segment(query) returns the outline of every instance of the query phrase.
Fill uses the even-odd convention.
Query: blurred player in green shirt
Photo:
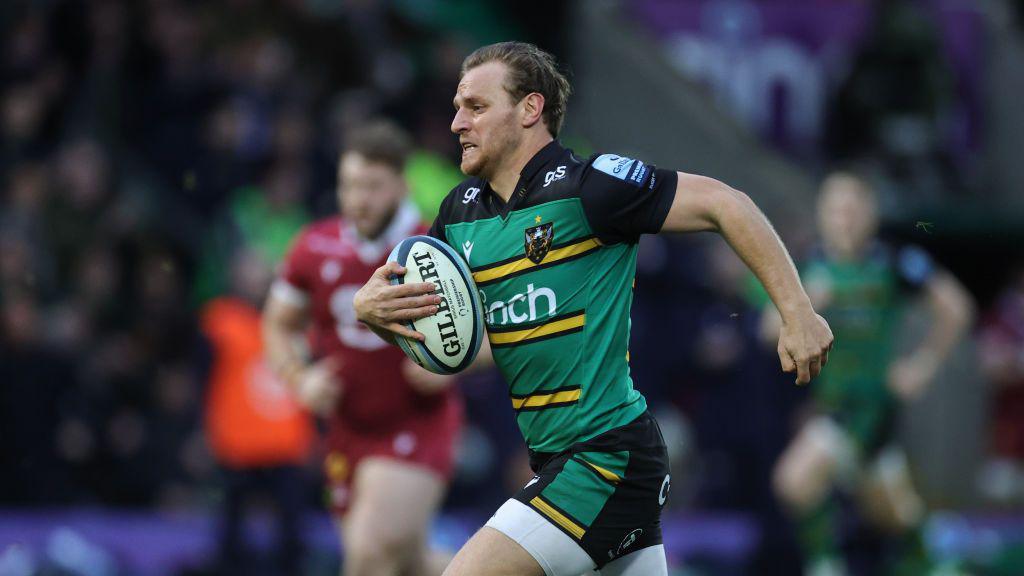
[[[925,509],[913,488],[904,454],[894,444],[894,426],[900,404],[921,396],[972,319],[972,301],[957,279],[939,268],[922,249],[912,246],[897,247],[881,242],[876,236],[878,225],[877,200],[868,182],[850,173],[834,173],[823,182],[818,205],[818,222],[822,243],[820,250],[803,269],[803,279],[812,302],[832,326],[840,344],[830,353],[830,365],[812,389],[813,411],[777,464],[774,481],[777,493],[798,520],[799,538],[811,576],[843,575],[847,572],[839,553],[837,490],[855,497],[869,521],[887,533],[907,538],[921,552],[916,533]],[[908,297],[919,293],[926,297],[932,321],[924,340],[909,355],[896,356],[894,341]],[[894,567],[894,573],[925,574],[920,553],[914,560],[907,556]]]

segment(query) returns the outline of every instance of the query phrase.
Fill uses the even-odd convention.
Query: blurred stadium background
[[[441,197],[459,180],[457,143],[448,130],[461,57],[481,44],[508,39],[533,40],[566,63],[575,85],[563,141],[579,152],[603,151],[637,155],[660,165],[717,177],[750,194],[765,210],[799,261],[815,241],[814,200],[820,178],[837,163],[857,161],[880,187],[884,236],[924,247],[970,289],[979,309],[978,320],[926,396],[907,409],[899,429],[920,489],[932,509],[925,531],[928,552],[988,574],[1024,574],[1024,191],[1024,2],[1017,0],[580,0],[576,2],[441,0],[6,0],[0,3],[0,464],[0,574],[152,575],[212,573],[225,494],[225,457],[211,446],[210,422],[229,417],[210,402],[219,353],[217,299],[231,293],[259,299],[292,234],[310,219],[334,212],[335,159],[345,133],[370,115],[387,115],[412,131],[419,147],[408,170],[416,203],[430,220]],[[761,301],[715,237],[647,237],[641,247],[631,353],[635,379],[665,426],[676,470],[666,525],[666,545],[676,573],[695,575],[799,574],[801,563],[791,527],[770,491],[771,468],[793,432],[798,409],[807,392],[779,372],[774,350],[756,336]],[[499,378],[485,375],[462,383],[469,414],[457,476],[432,538],[455,548],[521,483],[524,452]],[[294,450],[305,462],[307,488],[295,504],[303,514],[306,574],[336,574],[339,552],[322,502],[317,445],[300,434]],[[257,499],[245,523],[254,559],[270,553],[276,523]],[[924,328],[912,302],[902,339],[910,343]],[[265,374],[252,372],[252,387],[268,388]]]

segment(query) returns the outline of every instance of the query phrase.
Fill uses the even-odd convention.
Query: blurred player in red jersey
[[[426,544],[430,521],[441,503],[452,467],[454,445],[462,420],[462,405],[450,377],[437,375],[420,368],[356,320],[352,305],[353,295],[385,261],[393,247],[403,238],[427,232],[416,209],[408,202],[403,167],[411,146],[409,137],[393,124],[378,120],[352,133],[340,158],[337,190],[342,216],[328,218],[306,227],[295,239],[264,310],[263,330],[269,360],[305,407],[329,420],[325,469],[333,515],[339,519],[344,551],[344,576],[441,574],[447,558],[430,552]],[[433,304],[432,296],[424,296],[424,306]]]

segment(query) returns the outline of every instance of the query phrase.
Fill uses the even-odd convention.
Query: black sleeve
[[[660,169],[639,160],[612,154],[604,154],[592,158],[583,176],[581,184],[581,198],[586,216],[595,234],[605,244],[637,242],[641,234],[659,232],[667,216],[676,192],[677,176],[676,171]]]
[[[454,190],[443,199],[436,216],[428,232],[428,235],[446,243],[448,242],[445,233],[445,227],[449,219],[451,200]]]

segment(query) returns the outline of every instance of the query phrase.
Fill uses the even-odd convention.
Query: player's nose
[[[469,123],[462,107],[455,114],[450,127],[451,131],[456,134],[461,134],[469,129]]]

